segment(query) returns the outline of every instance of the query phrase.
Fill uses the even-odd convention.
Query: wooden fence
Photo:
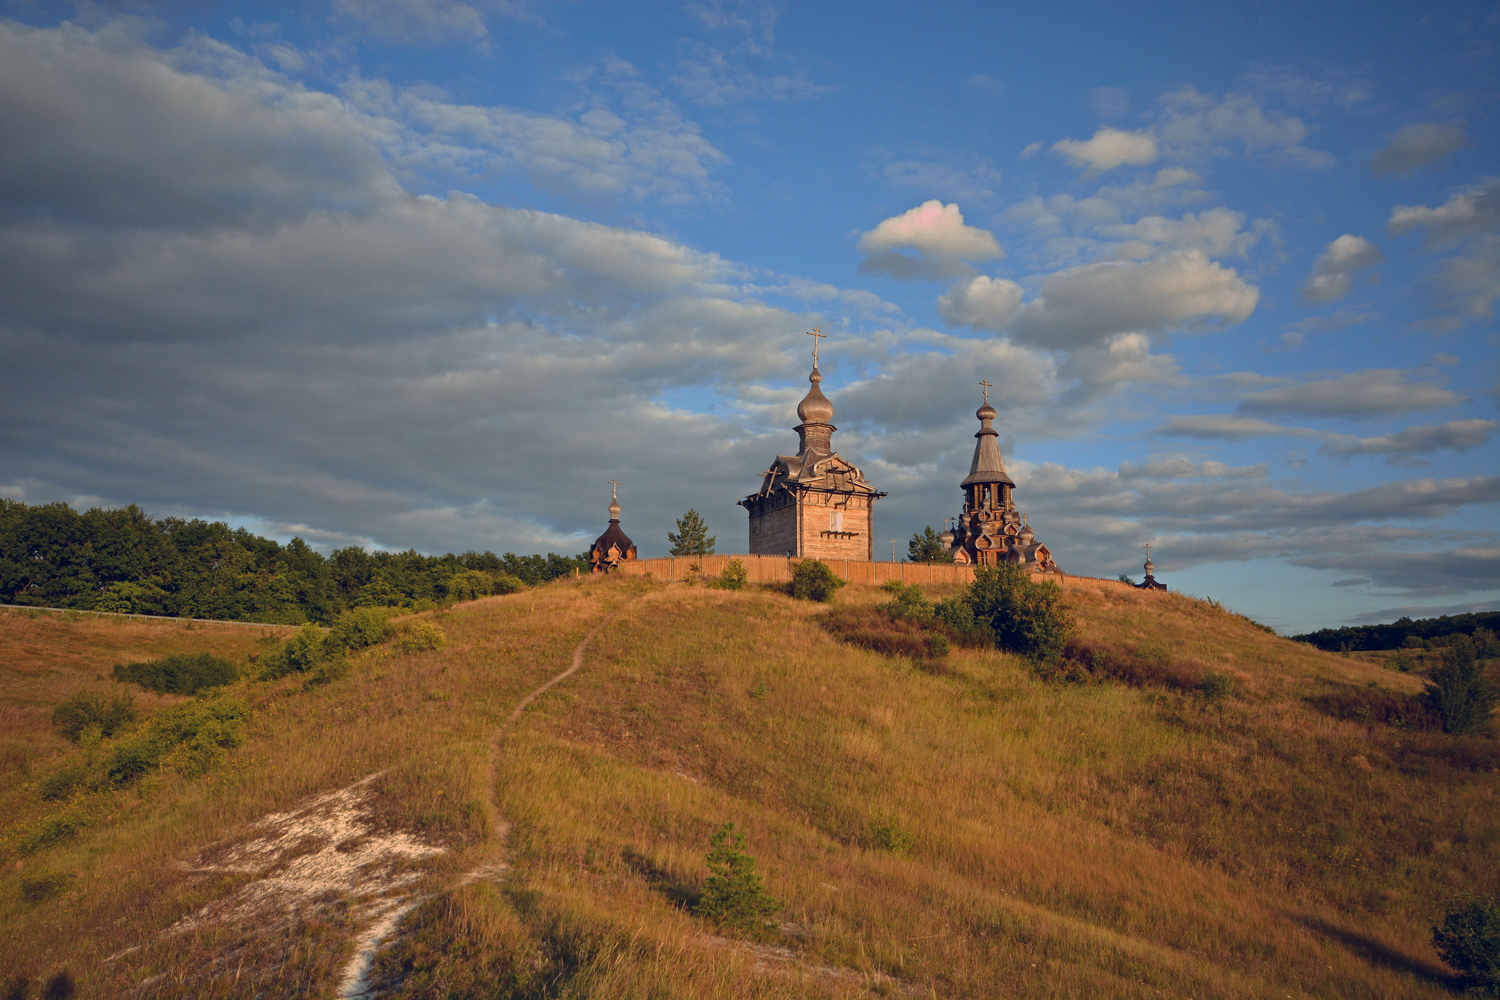
[[[620,564],[615,572],[627,575],[650,575],[659,581],[678,581],[698,577],[713,577],[719,575],[730,560],[737,560],[744,566],[749,583],[790,581],[792,568],[797,560],[783,556],[751,555],[708,555],[629,560]],[[835,574],[846,582],[876,584],[897,580],[909,584],[965,584],[973,580],[973,566],[942,563],[875,562],[858,560],[823,560]],[[1058,581],[1066,585],[1076,582],[1101,583],[1124,587],[1131,586],[1120,581],[1093,577],[1065,576]]]

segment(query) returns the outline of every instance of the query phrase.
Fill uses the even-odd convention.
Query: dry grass
[[[568,583],[461,606],[437,618],[450,644],[412,655],[376,648],[330,685],[240,682],[236,692],[253,705],[252,737],[219,772],[191,780],[167,770],[130,789],[43,804],[36,783],[78,751],[42,733],[51,706],[125,656],[202,650],[244,661],[256,640],[230,630],[0,617],[10,756],[0,913],[13,946],[0,960],[0,979],[71,972],[83,996],[328,996],[361,928],[351,898],[327,899],[271,935],[221,922],[190,935],[160,936],[183,917],[240,890],[246,876],[195,877],[179,867],[268,814],[379,771],[374,800],[381,823],[447,849],[422,870],[423,903],[376,966],[374,982],[392,996],[775,997],[889,995],[996,997],[1438,997],[1447,991],[1427,927],[1461,888],[1496,889],[1500,849],[1494,745],[1327,714],[1309,699],[1356,690],[1395,700],[1419,690],[1420,678],[1282,640],[1192,598],[1077,584],[1066,590],[1082,642],[1165,672],[1217,671],[1235,679],[1233,694],[1215,702],[1169,681],[1047,683],[1007,654],[953,648],[944,675],[836,641],[812,619],[824,609],[771,593],[611,580]],[[723,940],[691,914],[709,835],[728,819],[742,827],[786,921],[773,947]],[[585,669],[535,703],[502,743],[496,801],[511,829],[506,844],[485,820],[489,741],[513,704],[568,664],[573,646],[597,623],[618,612],[589,650]],[[65,809],[89,821],[74,837],[23,859],[12,846],[46,814]],[[504,883],[461,877],[504,856],[514,867]],[[885,593],[850,585],[837,603],[872,608]],[[22,892],[50,874],[65,875],[55,895]]]

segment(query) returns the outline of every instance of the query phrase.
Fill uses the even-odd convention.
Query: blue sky
[[[1500,606],[1497,299],[1500,295],[1500,5],[1295,5],[566,3],[353,0],[289,3],[0,4],[0,496],[228,520],[327,547],[581,551],[603,527],[610,478],[620,479],[625,526],[645,555],[664,554],[673,520],[690,506],[705,515],[722,552],[745,549],[744,497],[774,454],[789,452],[810,360],[805,330],[820,325],[838,449],[889,495],[877,509],[877,553],[958,511],[983,378],[990,381],[1017,501],[1067,572],[1136,575],[1148,541],[1162,579],[1288,630]]]

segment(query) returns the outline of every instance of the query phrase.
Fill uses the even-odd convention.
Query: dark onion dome
[[[620,508],[617,501],[613,498],[609,508],[610,520],[607,529],[594,542],[589,551],[590,561],[596,572],[610,563],[610,553],[612,547],[617,554],[615,560],[636,559],[636,549],[633,543],[620,527],[619,522]]]
[[[1000,483],[1014,487],[1014,481],[1007,475],[997,444],[998,435],[991,425],[998,412],[986,402],[975,413],[981,424],[981,428],[975,435],[977,440],[969,474],[960,485],[964,487],[976,484]]]
[[[811,388],[797,408],[798,417],[805,424],[830,424],[833,414],[833,405],[821,391],[819,387],[823,377],[815,367],[809,377]]]

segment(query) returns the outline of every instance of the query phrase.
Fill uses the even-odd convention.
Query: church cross
[[[984,387],[984,402],[986,406],[988,403],[988,389],[993,385],[986,380],[981,380],[980,385]]]
[[[1147,544],[1143,546],[1146,552],[1146,556],[1149,562],[1150,553],[1149,552],[1150,546],[1151,545]]]
[[[818,350],[818,341],[828,336],[820,332],[820,328],[816,327],[811,331],[809,331],[805,334],[814,338],[813,354],[815,370],[818,366],[819,357]]]
[[[612,487],[612,501],[617,503],[617,492],[618,480],[611,480],[610,483]]]

